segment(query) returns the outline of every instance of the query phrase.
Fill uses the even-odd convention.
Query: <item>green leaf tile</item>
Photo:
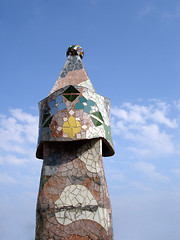
[[[77,109],[84,109],[84,105],[83,104],[78,102],[78,103],[75,104],[74,108]]]
[[[93,122],[93,123],[95,126],[99,126],[103,124],[102,123],[96,119],[91,116],[91,118]]]
[[[104,122],[103,118],[100,112],[95,112],[91,114],[95,116],[98,118],[102,121]]]

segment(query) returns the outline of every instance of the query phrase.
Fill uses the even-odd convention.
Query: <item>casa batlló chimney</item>
[[[113,240],[112,221],[112,214],[110,202],[104,171],[102,157],[111,156],[114,154],[114,150],[112,141],[110,123],[110,100],[96,93],[83,65],[82,60],[84,53],[83,49],[77,45],[71,45],[67,51],[67,59],[63,68],[54,86],[47,97],[39,102],[39,109],[40,113],[39,124],[39,135],[36,156],[43,161],[37,205],[36,218],[36,240],[66,240],[70,239],[95,240]]]

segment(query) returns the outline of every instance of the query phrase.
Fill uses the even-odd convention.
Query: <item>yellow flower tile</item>
[[[69,137],[73,139],[77,133],[79,133],[81,130],[81,126],[80,122],[76,120],[72,115],[68,120],[69,121],[64,122],[63,127],[63,132],[67,134],[68,134]]]

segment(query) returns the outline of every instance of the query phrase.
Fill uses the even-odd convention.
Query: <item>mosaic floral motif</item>
[[[41,141],[63,141],[70,140],[67,138],[80,140],[81,139],[90,139],[100,137],[105,138],[109,143],[112,148],[112,139],[111,135],[110,126],[106,123],[109,123],[107,112],[103,110],[104,102],[103,98],[98,95],[91,94],[85,94],[88,92],[84,89],[70,85],[66,88],[59,91],[61,93],[56,92],[55,96],[48,101],[48,98],[42,101],[41,107],[39,108],[43,110],[39,131],[38,145],[40,146]],[[74,130],[69,125],[68,119],[72,115],[76,120],[81,125],[75,126]],[[113,154],[108,152],[109,150],[105,151],[107,152],[103,152],[104,157]],[[63,131],[63,127],[64,122],[68,122],[64,126],[65,126]],[[97,97],[97,103],[95,100]]]
[[[90,100],[88,100],[84,97],[79,97],[79,102],[75,104],[75,107],[73,108],[78,109],[83,109],[86,113],[90,114],[91,109],[92,109],[91,107],[96,105],[96,103],[94,101]]]
[[[91,115],[91,118],[93,123],[96,127],[102,125],[104,121],[102,115],[99,111],[94,111],[99,109],[98,108],[96,104],[93,100],[89,99],[88,100],[84,97],[79,97],[79,102],[75,104],[75,109],[82,109],[87,113]]]
[[[73,45],[69,47],[66,54],[67,54],[68,57],[69,55],[73,56],[77,55],[81,57],[81,59],[82,59],[84,55],[84,51],[83,48],[78,45]]]
[[[55,215],[58,222],[64,225],[67,225],[75,221],[83,219],[86,219],[95,221],[104,227],[107,231],[110,225],[110,221],[109,217],[108,210],[104,208],[98,206],[98,204],[96,200],[91,193],[87,188],[81,185],[70,185],[65,188],[62,193],[60,197],[55,203]]]
[[[80,122],[76,120],[72,115],[68,120],[69,121],[64,122],[63,127],[63,131],[66,135],[67,133],[69,137],[73,139],[77,133],[79,133],[81,130],[81,126]]]
[[[56,99],[49,102],[48,104],[50,108],[51,116],[52,116],[57,113],[58,110],[62,110],[66,109],[66,105],[63,101],[63,95],[58,95]]]

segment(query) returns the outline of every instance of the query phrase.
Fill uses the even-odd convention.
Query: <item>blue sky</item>
[[[179,222],[180,222],[180,100],[179,94],[180,90],[180,0],[156,0],[146,1],[140,0],[134,1],[108,0],[34,0],[30,1],[18,0],[0,0],[0,75],[1,79],[0,96],[1,103],[0,116],[0,212],[0,234],[2,240],[9,240],[13,239],[26,240],[34,240],[35,211],[42,160],[37,160],[35,156],[37,137],[38,111],[38,102],[47,96],[58,76],[66,60],[66,49],[73,44],[79,44],[84,48],[85,54],[83,62],[87,72],[98,94],[111,98],[112,130],[116,153],[112,158],[104,158],[104,165],[112,204],[115,240],[179,240],[180,236]]]

